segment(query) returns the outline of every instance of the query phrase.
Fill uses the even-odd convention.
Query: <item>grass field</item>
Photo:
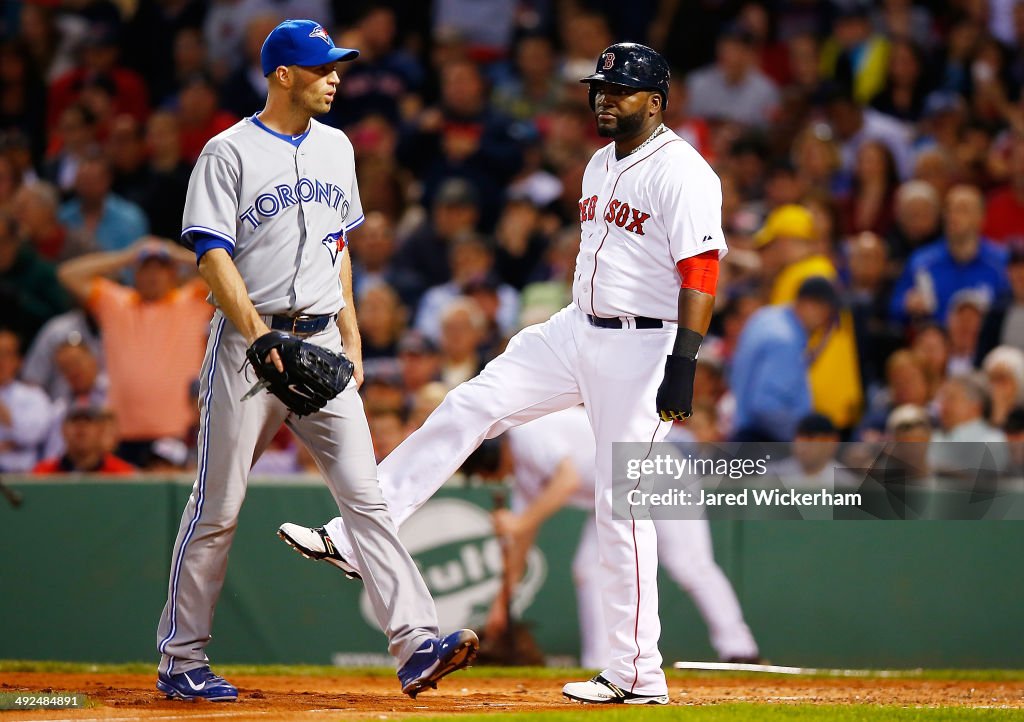
[[[576,669],[474,667],[445,679],[438,688],[411,700],[400,694],[393,669],[344,669],[335,667],[219,665],[216,670],[240,687],[239,702],[230,704],[168,702],[154,689],[155,671],[151,663],[97,665],[56,662],[0,661],[0,693],[73,691],[89,696],[89,706],[78,710],[1,711],[0,719],[107,722],[138,720],[296,720],[453,720],[460,722],[565,722],[583,719],[594,722],[681,720],[716,722],[739,720],[836,720],[843,722],[886,720],[1024,720],[1024,670],[909,670],[895,674],[855,678],[667,670],[672,704],[666,707],[606,707],[568,703],[559,693],[563,682],[587,678],[593,672]]]

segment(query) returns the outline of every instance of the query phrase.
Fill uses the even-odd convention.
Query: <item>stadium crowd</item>
[[[432,2],[333,2],[326,0],[11,0],[0,20],[0,472],[188,469],[196,455],[197,377],[212,313],[192,255],[175,245],[191,166],[210,137],[261,109],[266,85],[258,66],[261,40],[284,17],[315,17],[361,57],[342,66],[339,94],[324,122],[344,129],[354,144],[366,222],[350,239],[367,377],[362,390],[378,459],[387,454],[434,409],[449,388],[475,375],[519,328],[544,319],[569,302],[579,231],[581,177],[598,139],[582,78],[613,41],[636,40],[660,49],[674,69],[665,122],[713,163],[723,185],[723,223],[729,243],[711,332],[701,351],[693,416],[677,433],[678,438],[788,440],[801,434],[851,439],[926,438],[994,441],[1024,435],[1024,2],[1017,0],[748,0],[436,0]],[[255,470],[278,475],[312,468],[298,444],[282,430]]]

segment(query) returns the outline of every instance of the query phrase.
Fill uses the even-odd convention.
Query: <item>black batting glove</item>
[[[697,360],[678,355],[668,355],[666,360],[664,377],[658,390],[656,399],[657,413],[662,421],[684,420],[692,414],[693,389]]]

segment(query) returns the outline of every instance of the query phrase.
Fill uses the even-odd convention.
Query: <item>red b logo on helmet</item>
[[[604,62],[601,70],[611,70],[614,65],[615,57],[614,53],[609,52],[602,55]]]

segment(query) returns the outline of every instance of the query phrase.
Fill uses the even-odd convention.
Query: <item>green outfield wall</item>
[[[773,521],[751,522],[713,522],[716,557],[732,581],[764,655],[778,664],[856,667],[1024,667],[1024,522]],[[102,482],[6,480],[24,499],[19,509],[0,502],[0,658],[117,662],[155,659],[156,623],[165,599],[170,551],[191,481],[161,479]],[[370,621],[361,583],[347,580],[327,565],[303,560],[278,540],[274,532],[282,521],[316,524],[335,514],[333,502],[323,483],[313,479],[294,482],[253,481],[240,520],[208,653],[219,663],[380,664],[386,640]],[[491,493],[484,489],[445,489],[402,529],[403,539],[414,555],[437,602],[443,628],[480,625],[498,586],[501,552],[490,530]],[[577,655],[579,634],[570,565],[583,520],[581,511],[563,510],[542,529],[516,603],[547,654],[565,663]],[[667,661],[714,659],[702,621],[688,596],[664,576],[661,580],[662,651]]]

